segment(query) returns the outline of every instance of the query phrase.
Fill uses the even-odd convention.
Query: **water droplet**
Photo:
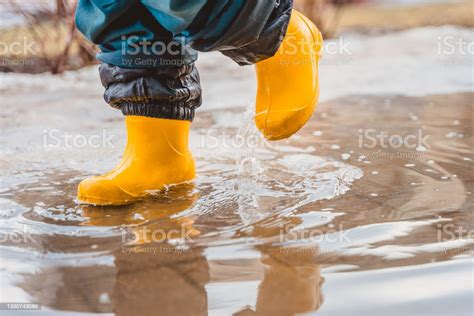
[[[418,119],[418,118],[414,113],[410,112],[411,113],[408,113],[410,120],[415,121],[419,120]]]
[[[451,131],[447,133],[446,132],[445,137],[450,138],[454,137],[456,134],[456,133]]]
[[[133,216],[133,219],[136,220],[144,220],[144,219],[143,215],[139,213],[135,213]]]
[[[101,293],[99,297],[99,302],[102,304],[110,304],[111,301],[109,296],[108,293],[104,293],[106,292],[102,293]]]

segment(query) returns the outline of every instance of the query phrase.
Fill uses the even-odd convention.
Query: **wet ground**
[[[109,208],[76,205],[76,186],[81,179],[112,167],[124,145],[121,118],[95,112],[96,122],[83,121],[91,114],[78,111],[80,105],[71,107],[81,125],[69,125],[60,113],[51,112],[48,118],[59,131],[39,130],[34,112],[26,110],[15,116],[7,107],[4,119],[1,204],[1,302],[40,303],[45,315],[80,313],[114,313],[118,315],[288,315],[299,313],[326,315],[472,315],[473,283],[474,218],[472,212],[473,168],[473,93],[458,93],[423,97],[381,96],[349,96],[321,103],[314,117],[302,131],[287,141],[268,143],[261,138],[251,123],[251,113],[244,108],[201,111],[194,124],[191,142],[197,163],[198,177],[194,183],[171,187],[148,200],[128,206]],[[83,151],[77,133],[82,130],[86,139],[105,132],[116,137],[96,148],[89,143]],[[61,138],[65,130],[76,140],[70,141]],[[51,102],[57,105],[61,98],[56,95]],[[16,147],[9,139],[19,140]]]
[[[43,312],[8,312],[0,309],[0,315],[79,315],[101,313],[124,315],[289,315],[298,313],[333,315],[473,315],[473,219],[472,210],[473,168],[473,93],[462,93],[473,89],[472,56],[439,44],[441,38],[473,42],[472,29],[447,26],[420,28],[374,36],[343,34],[340,38],[327,41],[320,71],[322,102],[310,123],[288,142],[266,143],[252,126],[252,113],[241,106],[254,104],[255,84],[253,67],[238,67],[220,54],[202,54],[198,63],[203,83],[203,105],[193,126],[191,142],[199,172],[195,183],[171,188],[151,199],[131,206],[109,209],[79,206],[74,202],[77,183],[89,175],[103,173],[116,164],[126,143],[122,116],[104,104],[96,67],[58,75],[0,74],[2,109],[0,119],[0,174],[1,178],[0,203],[0,302],[41,303]]]

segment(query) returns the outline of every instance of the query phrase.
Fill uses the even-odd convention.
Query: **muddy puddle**
[[[1,194],[1,256],[2,302],[40,303],[43,309],[30,314],[109,313],[119,315],[288,315],[300,313],[324,315],[448,315],[468,315],[472,312],[474,228],[472,211],[473,169],[473,93],[422,97],[347,97],[323,103],[307,127],[287,141],[266,143],[251,125],[251,114],[244,109],[201,111],[195,121],[191,141],[199,175],[193,183],[171,187],[148,200],[127,206],[106,208],[76,205],[75,198],[77,182],[93,173],[73,166],[90,164],[87,155],[63,157],[49,157],[48,164],[22,162],[14,165],[5,160]],[[110,159],[95,163],[101,171],[113,166]],[[15,147],[9,147],[7,157],[15,156]],[[121,122],[110,122],[120,131]]]

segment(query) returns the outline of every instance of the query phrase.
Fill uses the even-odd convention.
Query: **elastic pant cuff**
[[[185,120],[192,121],[194,118],[195,112],[194,108],[191,108],[184,104],[170,104],[156,103],[151,100],[146,102],[140,103],[124,102],[120,104],[120,108],[123,114],[126,115],[143,116],[155,118],[160,118],[178,120]]]
[[[178,67],[172,67],[161,69],[137,69],[123,68],[106,63],[102,63],[99,69],[102,83],[105,88],[104,97],[105,101],[113,107],[121,110],[124,115],[134,115],[169,119],[193,121],[195,109],[201,105],[201,92],[200,81],[198,72],[193,63]]]

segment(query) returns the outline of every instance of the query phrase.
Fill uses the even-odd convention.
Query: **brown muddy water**
[[[251,124],[251,114],[242,109],[200,112],[194,124],[191,141],[198,168],[198,177],[193,183],[171,187],[148,200],[127,206],[106,208],[76,205],[76,185],[85,177],[113,166],[114,159],[97,157],[91,149],[85,153],[64,147],[61,152],[6,146],[2,170],[1,211],[1,302],[41,303],[42,311],[1,311],[1,315],[65,315],[103,313],[122,315],[287,315],[299,314],[336,315],[473,315],[473,279],[474,220],[473,213],[473,93],[422,97],[347,97],[323,103],[307,126],[290,140],[272,143],[264,142]],[[5,134],[12,138],[33,132],[27,124],[21,132],[11,121]],[[118,134],[122,129],[121,120],[104,121],[103,127],[114,126]]]

